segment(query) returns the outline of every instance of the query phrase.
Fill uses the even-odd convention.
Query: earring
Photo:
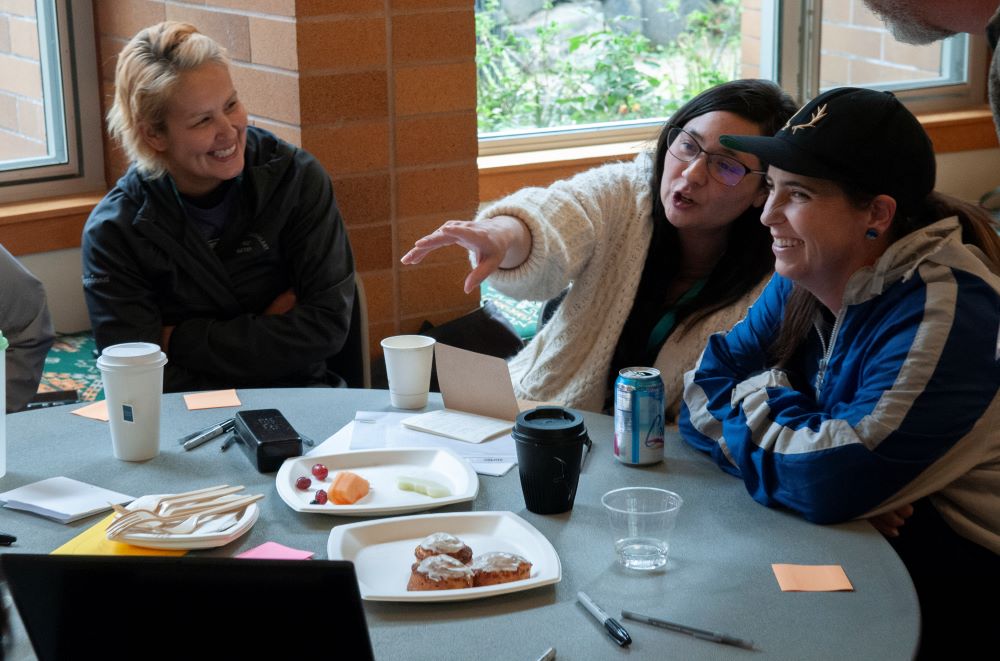
[[[865,238],[869,240],[874,240],[878,238],[879,234],[877,230],[873,228],[869,228],[865,233]]]

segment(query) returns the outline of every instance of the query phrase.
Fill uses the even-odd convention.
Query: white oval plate
[[[526,521],[510,511],[426,514],[342,525],[332,528],[327,547],[328,558],[349,560],[354,563],[362,599],[373,601],[428,602],[469,600],[526,590],[559,582],[561,578],[561,563],[553,546],[540,532]],[[415,557],[414,550],[425,537],[436,532],[446,532],[456,535],[472,548],[474,555],[490,551],[505,551],[521,555],[532,563],[530,579],[488,586],[448,590],[410,591],[406,589]]]
[[[250,530],[257,520],[260,512],[257,503],[250,503],[233,525],[221,531],[210,533],[172,534],[140,533],[126,533],[114,541],[119,541],[130,545],[158,549],[204,549],[221,547],[235,540]]]
[[[377,449],[350,451],[331,455],[298,457],[285,460],[276,476],[276,488],[283,501],[296,511],[346,516],[371,516],[415,512],[473,500],[479,492],[479,477],[469,463],[450,450],[439,448],[409,448],[405,449]],[[352,505],[338,505],[331,502],[321,505],[311,503],[318,488],[328,490],[337,472],[348,469],[371,483],[371,493]],[[418,477],[432,480],[449,488],[452,495],[436,498],[413,492],[400,490],[396,485],[398,476]],[[324,464],[330,472],[325,480],[319,480],[312,475],[311,468],[316,463]],[[305,491],[295,488],[295,482],[300,475],[312,479],[311,487]]]

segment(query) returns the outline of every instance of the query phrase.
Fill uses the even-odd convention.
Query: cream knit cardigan
[[[572,288],[550,321],[522,351],[510,360],[509,367],[518,398],[559,402],[567,406],[592,411],[602,410],[608,389],[608,374],[614,351],[633,303],[652,236],[651,194],[651,157],[643,152],[634,161],[601,166],[545,188],[525,188],[485,208],[476,219],[507,214],[521,219],[531,231],[532,247],[526,262],[516,268],[497,271],[489,280],[498,291],[517,299],[548,300],[572,283]],[[683,334],[671,333],[653,365],[661,371],[664,380],[667,420],[675,420],[683,393],[683,374],[695,365],[711,333],[733,327],[766,284],[767,277],[743,298],[706,318]]]

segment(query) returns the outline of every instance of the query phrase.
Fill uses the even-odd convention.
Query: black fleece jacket
[[[329,177],[316,158],[265,131],[248,126],[245,159],[234,213],[213,249],[185,213],[168,176],[146,180],[133,165],[92,212],[83,230],[82,246],[84,292],[98,348],[129,341],[160,343],[163,327],[175,325],[169,344],[164,386],[165,392],[233,387],[300,386],[339,382],[339,378],[326,372],[325,360],[340,351],[348,331],[355,288],[353,257]],[[290,313],[263,316],[262,311],[279,295],[291,287],[298,300]]]

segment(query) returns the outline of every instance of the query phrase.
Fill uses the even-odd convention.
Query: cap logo
[[[807,123],[802,123],[794,125],[791,124],[793,118],[788,120],[782,130],[790,130],[793,135],[800,129],[814,128],[818,122],[827,116],[826,109],[828,104],[824,104],[818,107],[816,111],[812,113],[810,121]]]

